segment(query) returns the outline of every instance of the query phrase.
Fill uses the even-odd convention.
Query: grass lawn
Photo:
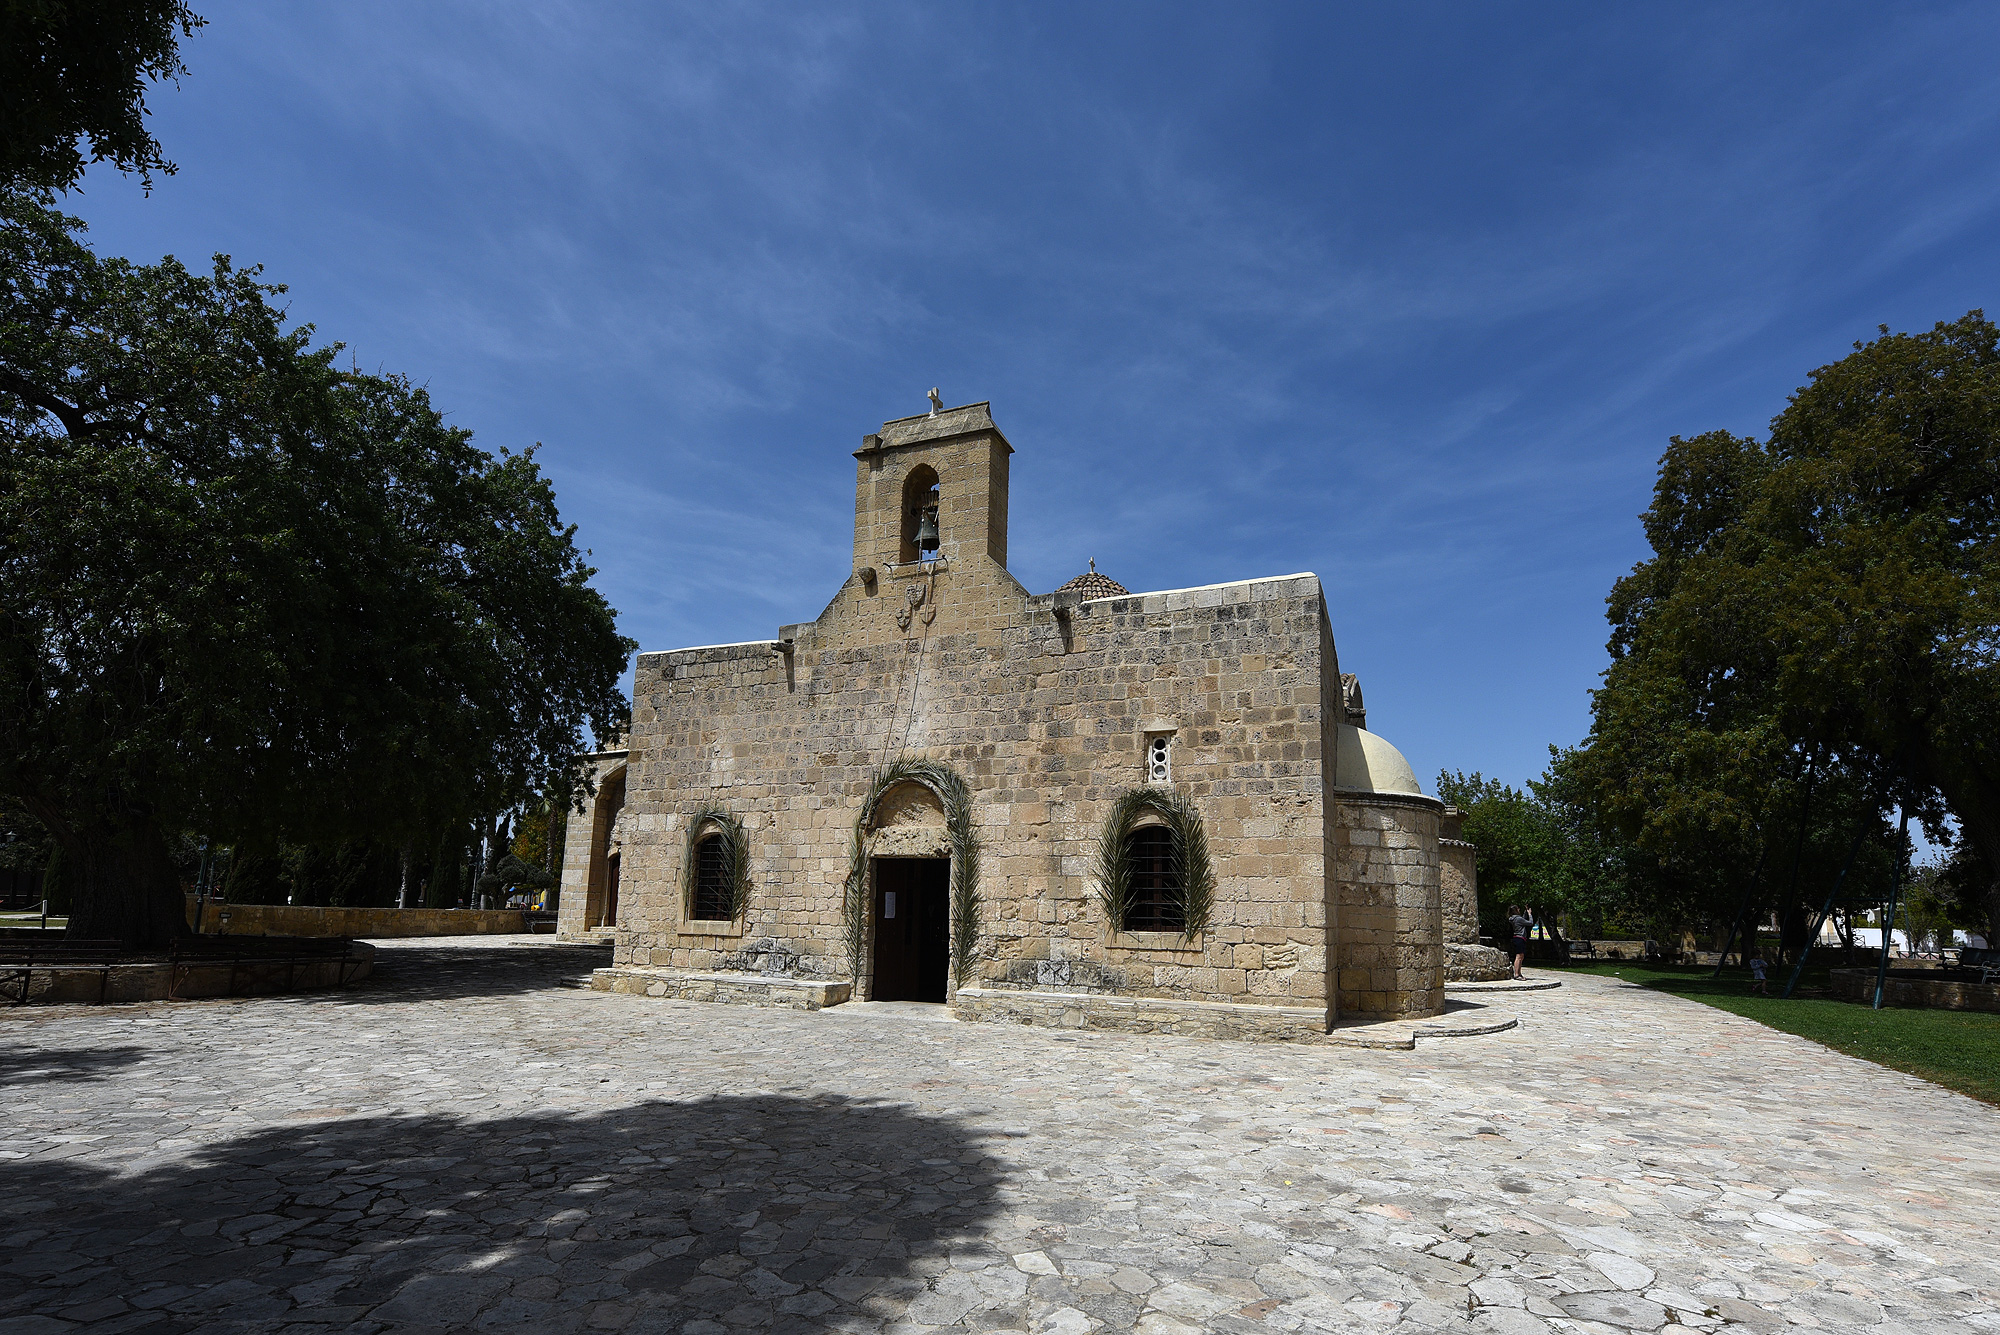
[[[40,927],[43,920],[39,912],[29,913],[23,912],[7,911],[0,913],[0,927]],[[52,930],[66,925],[66,917],[59,914],[49,916],[47,923]]]
[[[1725,969],[1719,979],[1711,979],[1714,966],[1676,966],[1602,961],[1570,966],[1564,971],[1612,976],[1708,1004],[1791,1034],[1816,1041],[1843,1053],[1906,1072],[1989,1103],[2000,1104],[2000,1014],[1886,1007],[1878,1012],[1867,1005],[1802,994],[1827,987],[1827,968],[1809,965],[1792,1000],[1779,998],[1790,970],[1771,969],[1769,998],[1750,995],[1747,969]]]

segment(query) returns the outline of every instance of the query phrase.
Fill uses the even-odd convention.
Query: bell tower
[[[974,562],[982,557],[1004,568],[1007,554],[1009,444],[990,417],[990,404],[983,402],[884,423],[880,432],[865,436],[857,460],[854,567],[857,572],[871,569],[883,572],[941,557],[952,563]]]

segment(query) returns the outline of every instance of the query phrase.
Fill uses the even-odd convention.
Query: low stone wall
[[[1280,1041],[1320,1040],[1328,1033],[1327,1015],[1323,1009],[1137,998],[1099,993],[1025,991],[972,987],[959,989],[952,1007],[961,1021],[1023,1024],[1059,1028],[1105,1030],[1247,1040]]]
[[[1501,949],[1473,944],[1447,943],[1445,947],[1445,978],[1447,982],[1493,981],[1512,977],[1511,962]]]
[[[1588,944],[1593,947],[1599,959],[1614,958],[1612,952],[1617,952],[1615,958],[1626,960],[1644,959],[1646,942],[1642,940],[1619,939],[1585,940],[1572,941],[1573,946]]]
[[[852,993],[849,981],[814,980],[747,974],[707,973],[627,966],[593,970],[590,984],[593,990],[657,997],[814,1011],[846,1002]]]
[[[188,923],[203,935],[376,938],[509,934],[529,932],[525,912],[518,910],[455,910],[415,908],[331,908],[203,902],[200,922],[196,923],[196,900],[187,900]]]
[[[236,961],[195,958],[102,965],[55,962],[30,966],[0,963],[0,1002],[36,1004],[102,1004],[262,995],[332,989],[366,979],[372,971],[374,947],[364,942],[351,942],[345,954],[293,960],[247,957]]]
[[[1932,971],[1891,969],[1884,986],[1884,1004],[1897,1007],[1945,1009],[1963,1011],[2000,1012],[2000,983],[1984,984],[1936,976]],[[1873,1006],[1877,971],[1869,968],[1829,970],[1830,989],[1837,997]]]

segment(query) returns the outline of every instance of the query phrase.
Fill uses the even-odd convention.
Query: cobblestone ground
[[[1596,978],[1508,998],[1520,1030],[1387,1052],[1090,1035],[953,1023],[890,1007],[798,1014],[600,994],[562,986],[601,958],[589,948],[459,942],[384,943],[379,978],[347,995],[5,1012],[0,1035],[0,1331],[790,1331],[1587,1331],[1777,1328],[2000,1331],[2000,1111],[1695,1004]]]

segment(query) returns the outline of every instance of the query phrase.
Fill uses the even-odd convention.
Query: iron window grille
[[[691,916],[696,920],[727,921],[734,917],[734,870],[729,842],[718,834],[711,834],[701,839],[696,848],[696,872]]]
[[[1127,838],[1127,855],[1131,869],[1131,887],[1123,928],[1132,932],[1181,932],[1186,928],[1179,863],[1171,830],[1162,825],[1147,825],[1131,831]]]

